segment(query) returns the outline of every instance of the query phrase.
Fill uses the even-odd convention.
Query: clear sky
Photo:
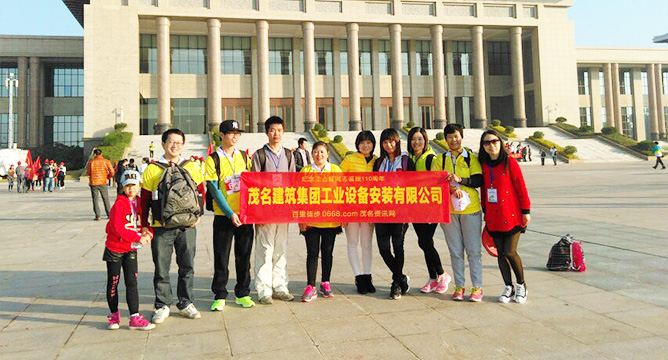
[[[652,40],[654,36],[668,33],[668,0],[574,0],[574,5],[569,11],[569,18],[575,21],[576,42],[577,46],[653,47],[668,47],[668,45],[653,44]],[[25,35],[46,35],[83,36],[83,30],[61,0],[0,0],[0,34]]]

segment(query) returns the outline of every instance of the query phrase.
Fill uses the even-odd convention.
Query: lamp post
[[[13,119],[13,105],[14,89],[18,87],[18,81],[15,77],[15,73],[10,73],[8,78],[5,79],[5,86],[8,88],[9,92],[8,129],[8,148],[11,149],[15,147],[13,142],[14,138]]]

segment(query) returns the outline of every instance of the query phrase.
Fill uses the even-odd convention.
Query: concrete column
[[[613,79],[612,72],[612,66],[609,62],[604,65],[605,98],[606,114],[606,125],[616,127],[615,122],[614,97]]]
[[[443,25],[432,25],[431,30],[432,56],[433,76],[434,116],[433,126],[437,129],[444,128],[447,122],[446,118],[445,97],[445,84],[443,46]]]
[[[613,96],[614,118],[614,125],[617,130],[621,135],[623,133],[622,122],[622,118],[621,109],[619,101],[620,91],[619,65],[615,63],[616,64],[612,64],[612,92]]]
[[[30,73],[29,88],[29,107],[30,119],[29,126],[28,143],[30,147],[35,147],[40,145],[41,143],[39,126],[41,122],[40,119],[40,112],[41,94],[40,89],[41,67],[41,62],[39,57],[30,57],[29,62]]]
[[[26,146],[27,115],[27,91],[28,85],[27,81],[28,65],[28,57],[18,57],[18,75],[19,85],[17,91],[17,105],[16,109],[17,117],[17,135],[17,143],[19,148]]]
[[[454,56],[452,50],[452,41],[448,40],[446,44],[446,74],[447,72],[446,80],[446,95],[445,93],[447,104],[446,119],[446,123],[450,122],[447,116],[448,113],[453,119],[452,123],[456,123],[456,97],[454,96],[456,87],[454,65]],[[470,123],[469,118],[464,118],[464,123],[463,125],[467,128],[471,127]]]
[[[255,131],[256,132],[263,132],[263,128],[258,126],[259,121],[258,112],[259,106],[258,101],[259,97],[258,92],[258,67],[257,44],[257,36],[251,36],[251,105],[251,122],[250,127],[246,130],[249,132]]]
[[[154,126],[154,134],[160,134],[167,130],[172,126],[171,113],[171,85],[170,78],[171,74],[170,53],[170,20],[166,17],[156,17],[157,31],[157,49],[158,105],[158,118],[157,122]]]
[[[404,122],[403,99],[403,80],[401,54],[401,24],[392,24],[389,28],[390,33],[391,53],[391,67],[393,103],[392,112],[391,127],[397,129],[402,128]]]
[[[305,107],[304,126],[305,130],[309,130],[317,123],[316,110],[315,76],[315,59],[314,24],[311,22],[304,22],[302,25],[304,48],[304,73]]]
[[[347,46],[348,68],[349,94],[349,131],[358,131],[362,129],[361,118],[361,106],[360,102],[361,94],[359,83],[359,26],[357,23],[349,23],[347,26]]]
[[[207,57],[207,89],[208,93],[207,102],[207,113],[209,130],[215,129],[222,122],[221,85],[221,21],[218,19],[208,19],[207,23],[208,27]],[[242,119],[237,120],[242,121]]]
[[[659,131],[659,115],[657,107],[657,101],[655,68],[653,64],[647,64],[646,68],[648,83],[648,96],[650,124],[650,132],[651,140],[657,140],[660,138]]]
[[[483,26],[473,26],[470,31],[471,31],[473,54],[472,53],[473,69],[474,105],[474,124],[472,124],[472,128],[487,128],[487,123],[485,85],[484,55],[483,50]]]
[[[269,118],[270,110],[269,77],[269,61],[268,32],[269,26],[267,21],[261,20],[256,21],[257,40],[258,72],[258,132],[264,131],[264,122]]]
[[[417,126],[423,127],[422,122],[421,110],[419,104],[418,90],[419,84],[419,76],[417,68],[417,62],[416,41],[412,39],[408,41],[408,68],[409,74],[402,75],[404,80],[408,80],[407,83],[410,101],[409,108],[409,119],[405,119],[406,123],[412,120]],[[428,129],[429,127],[424,127]],[[403,70],[403,63],[402,68]]]
[[[304,132],[304,121],[302,105],[302,75],[300,57],[300,42],[301,38],[295,36],[292,40],[292,50],[293,64],[292,68],[293,98],[293,124],[295,132]]]
[[[383,113],[387,111],[385,109],[381,104],[380,76],[379,51],[379,39],[372,39],[372,50],[371,54],[372,68],[372,86],[373,90],[372,95],[372,115],[371,124],[364,130],[372,130],[370,129],[380,130],[385,129],[388,125],[383,119]]]
[[[657,116],[659,128],[659,135],[661,139],[665,139],[667,134],[665,113],[664,111],[662,95],[663,95],[663,83],[662,68],[662,64],[654,64],[655,72],[655,88],[656,102]]]
[[[525,100],[524,83],[523,66],[522,43],[522,27],[512,27],[509,32],[510,33],[511,63],[511,74],[513,87],[514,119],[515,127],[523,128],[527,126]]]
[[[332,74],[331,74],[333,82],[333,114],[334,118],[333,125],[333,130],[338,131],[344,131],[348,129],[343,123],[342,107],[341,96],[341,73],[340,40],[335,38],[332,41]]]

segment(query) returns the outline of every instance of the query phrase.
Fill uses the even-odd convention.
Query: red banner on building
[[[450,222],[449,184],[445,179],[446,172],[386,172],[352,173],[283,173],[243,172],[241,178],[241,220],[245,223],[302,223],[325,222],[432,223]]]

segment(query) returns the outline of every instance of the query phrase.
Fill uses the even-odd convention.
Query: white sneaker
[[[504,303],[509,303],[511,299],[514,295],[515,293],[514,289],[512,285],[508,286],[504,286],[504,290],[502,294],[499,298],[499,302]]]
[[[516,288],[516,292],[515,301],[516,302],[520,304],[524,304],[527,300],[528,291],[525,286],[525,284],[517,284]]]
[[[169,317],[170,313],[170,309],[168,306],[164,305],[164,306],[160,308],[155,310],[152,316],[151,321],[151,322],[155,324],[159,324],[163,323],[166,318]]]
[[[192,319],[197,319],[201,318],[201,315],[199,311],[198,311],[193,303],[191,303],[185,308],[180,310],[179,313],[183,316]]]

